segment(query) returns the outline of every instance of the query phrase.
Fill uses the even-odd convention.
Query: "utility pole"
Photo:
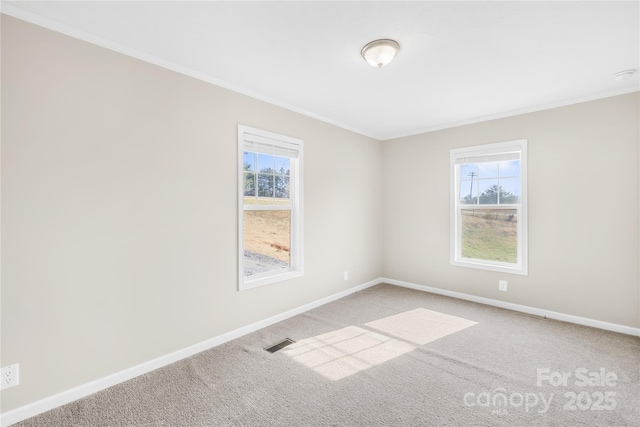
[[[470,192],[469,196],[470,200],[472,199],[472,195],[473,181],[474,178],[477,174],[474,172],[469,172],[468,176],[472,177],[471,178]]]

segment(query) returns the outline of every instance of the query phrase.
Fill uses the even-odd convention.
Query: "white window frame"
[[[262,130],[239,124],[238,129],[238,275],[238,289],[241,291],[304,276],[303,258],[303,140]],[[277,210],[291,210],[290,259],[290,266],[286,268],[257,274],[245,277],[244,260],[244,211],[249,210],[267,210],[276,208],[269,205],[244,205],[244,166],[243,155],[245,151],[256,151],[255,146],[256,143],[263,146],[272,146],[273,150],[296,151],[298,155],[294,158],[290,158],[290,207],[277,205]],[[270,153],[258,149],[258,152]],[[249,148],[253,143],[254,147]]]
[[[450,151],[450,255],[451,265],[523,275],[528,275],[528,265],[527,180],[527,139],[518,140],[454,149]],[[466,157],[472,157],[498,155],[504,153],[512,153],[516,151],[520,152],[520,204],[508,205],[472,205],[480,209],[517,209],[518,213],[517,232],[518,239],[517,243],[518,263],[510,263],[479,259],[465,258],[461,257],[461,208],[470,206],[460,204],[459,188],[461,180],[458,173],[457,161]]]

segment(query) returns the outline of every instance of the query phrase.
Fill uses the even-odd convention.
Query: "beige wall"
[[[383,142],[384,172],[384,276],[394,279],[632,327],[640,327],[639,308],[639,94],[635,93],[580,104]],[[521,276],[454,266],[450,265],[449,208],[449,150],[455,148],[516,139],[528,139],[529,261],[529,276]],[[498,279],[508,280],[508,293],[498,291]]]
[[[21,385],[1,392],[3,412],[105,376],[382,276],[381,205],[381,143],[330,125],[170,71],[2,15],[2,366],[20,362]],[[237,123],[303,139],[305,146],[305,277],[244,292],[237,292]],[[348,282],[342,281],[345,269],[350,273]]]

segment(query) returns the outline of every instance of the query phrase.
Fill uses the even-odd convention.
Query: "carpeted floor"
[[[388,285],[379,285],[326,305],[18,424],[22,426],[640,426],[640,338],[554,321],[487,306]],[[262,350],[288,336],[296,342],[273,354]]]

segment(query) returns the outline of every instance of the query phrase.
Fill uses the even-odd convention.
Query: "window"
[[[527,140],[513,141],[451,150],[451,263],[455,265],[527,275],[527,199],[526,195],[527,157]]]
[[[300,276],[303,274],[302,225],[302,141],[297,139],[239,125],[238,127],[239,189],[239,289],[244,290]]]

